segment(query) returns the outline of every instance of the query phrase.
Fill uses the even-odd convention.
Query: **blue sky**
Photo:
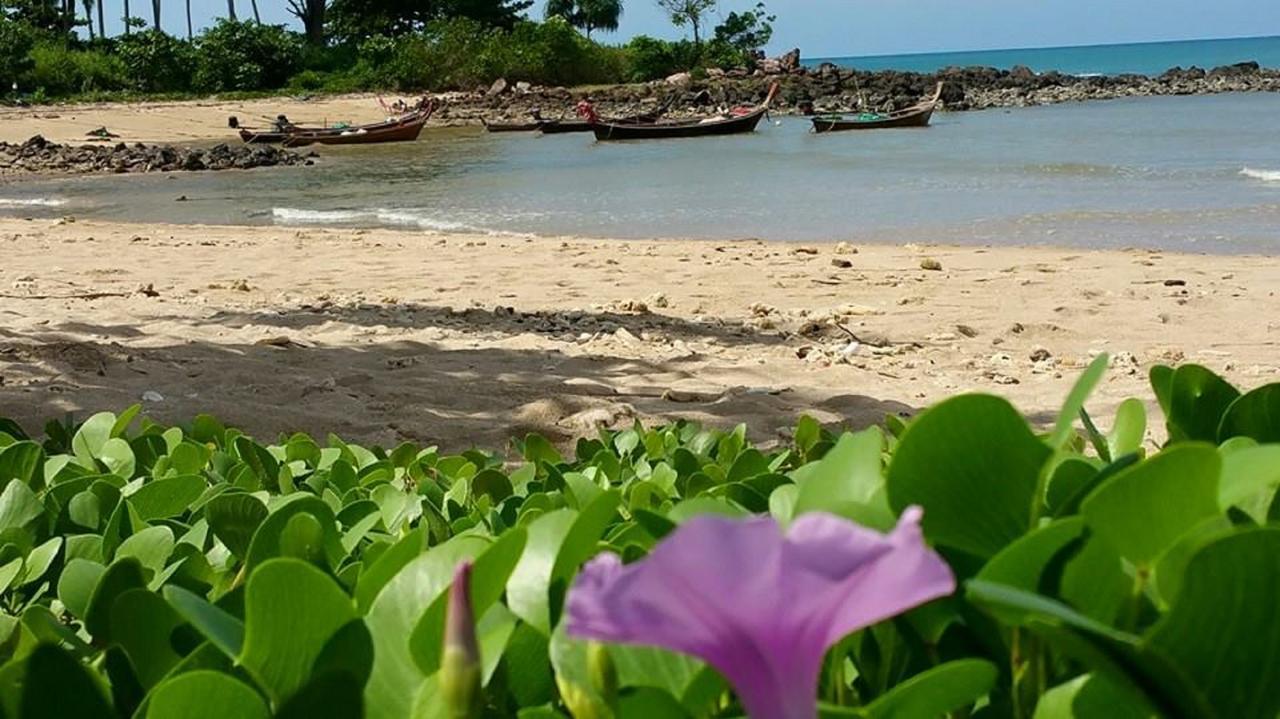
[[[771,0],[769,10],[778,16],[773,51],[798,46],[809,57],[1133,42],[1154,40],[1273,35],[1280,34],[1280,4],[1274,0],[1078,0]],[[639,33],[671,38],[682,37],[682,31],[673,28],[652,0],[625,0],[621,31],[601,38],[622,41]],[[225,13],[226,0],[191,0],[197,27]],[[167,31],[185,33],[183,2],[166,0],[162,22]],[[265,22],[292,22],[284,0],[258,0]],[[755,0],[720,0],[719,15],[753,6]],[[150,2],[131,0],[134,14],[149,18]],[[250,14],[249,0],[236,0],[242,17]],[[108,0],[107,12],[119,16],[119,0]],[[541,16],[542,0],[532,11]],[[108,31],[118,24],[108,19]]]

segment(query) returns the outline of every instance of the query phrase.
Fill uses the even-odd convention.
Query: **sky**
[[[1116,43],[1184,39],[1280,35],[1280,2],[1271,0],[1099,0],[766,0],[769,12],[777,15],[771,53],[799,47],[806,58]],[[640,33],[669,39],[683,37],[686,31],[674,28],[653,0],[624,0],[624,12],[619,33],[599,36],[601,40],[622,42]],[[190,0],[197,29],[226,13],[226,0]],[[258,0],[264,22],[295,24],[284,0]],[[167,0],[161,21],[167,32],[185,34],[184,3]],[[729,12],[753,7],[756,0],[721,0],[710,25]],[[150,4],[145,0],[131,0],[133,14],[150,18]],[[241,17],[250,16],[250,0],[235,0]],[[108,14],[119,16],[120,0],[106,0]],[[108,33],[116,34],[120,22],[108,19]],[[540,18],[543,1],[539,0],[532,12]]]

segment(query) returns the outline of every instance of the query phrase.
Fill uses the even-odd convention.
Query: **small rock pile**
[[[222,144],[209,148],[135,144],[97,145],[64,145],[50,142],[39,134],[20,144],[0,142],[0,174],[54,173],[65,174],[166,172],[241,169],[287,165],[312,165],[314,153],[304,155],[270,146],[258,145],[234,146]]]

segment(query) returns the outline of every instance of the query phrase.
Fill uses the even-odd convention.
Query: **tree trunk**
[[[237,18],[234,0],[227,0],[228,12],[228,19],[234,22],[237,21]]]
[[[85,11],[90,42],[91,42],[96,38],[93,17],[93,7],[91,2],[86,2],[84,7]]]
[[[255,22],[260,25],[261,21],[258,7],[257,0],[251,0],[252,11],[254,16]]]
[[[153,15],[153,26],[156,31],[161,33],[161,0],[151,0]]]
[[[193,29],[191,11],[191,0],[186,0],[185,7],[186,5],[186,21],[188,41],[193,41]]]
[[[130,5],[129,0],[123,0],[124,22],[124,31],[125,35],[129,35],[131,33],[130,20],[131,15],[130,12]]]
[[[104,8],[105,4],[104,0],[97,0],[97,13],[98,17],[99,37],[106,39]]]

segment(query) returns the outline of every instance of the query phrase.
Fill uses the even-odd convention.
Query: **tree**
[[[562,17],[572,25],[583,30],[589,39],[594,29],[613,31],[618,30],[622,7],[621,0],[548,0],[544,13],[548,18],[556,16]]]
[[[695,47],[701,47],[701,28],[706,15],[716,6],[716,0],[656,0],[658,6],[669,15],[673,24],[678,27],[689,25],[692,30]]]
[[[324,27],[326,12],[328,8],[328,0],[288,0],[289,12],[299,19],[303,24],[308,42],[313,45],[319,46],[324,44]]]
[[[101,38],[106,38],[104,8],[106,3],[102,0],[98,0],[97,4],[97,16],[99,31],[98,33]]]
[[[192,41],[193,39],[193,27],[191,11],[191,0],[186,0],[185,4],[186,14],[187,40]]]
[[[228,19],[233,22],[237,21],[237,15],[235,5],[235,0],[227,0],[228,11],[227,16]]]
[[[93,19],[93,14],[94,0],[82,0],[82,4],[84,8],[90,41],[94,40],[95,36],[95,31]]]
[[[714,29],[714,38],[716,42],[723,43],[741,51],[745,56],[751,57],[770,42],[773,31],[772,22],[776,21],[776,16],[768,14],[764,2],[758,2],[753,9],[742,13],[732,12]]]
[[[254,17],[254,19],[257,24],[261,24],[261,20],[257,0],[251,0],[251,6]]]
[[[332,0],[328,13],[332,34],[341,40],[361,40],[375,35],[394,36],[423,31],[430,22],[454,18],[466,18],[490,27],[512,28],[523,12],[533,5],[533,0]]]
[[[153,27],[156,31],[161,32],[161,0],[151,0],[153,19]]]
[[[123,0],[123,14],[124,34],[129,35],[131,31],[131,17],[129,0]]]

